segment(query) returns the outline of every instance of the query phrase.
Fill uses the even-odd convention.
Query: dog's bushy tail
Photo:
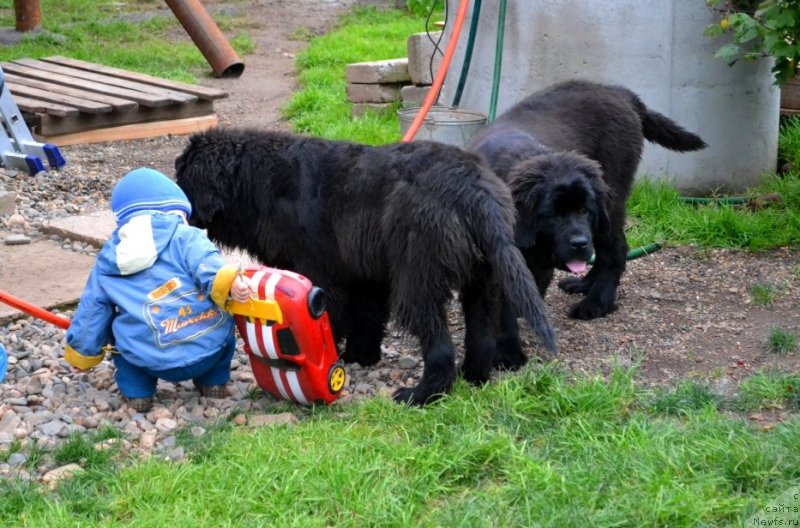
[[[647,140],[661,145],[671,150],[682,152],[701,150],[708,145],[699,136],[686,130],[668,117],[646,107],[642,101],[636,98],[634,103],[641,119],[643,135]]]
[[[485,255],[495,274],[508,301],[519,316],[523,317],[539,336],[548,353],[549,359],[555,358],[558,354],[556,336],[548,318],[546,307],[536,285],[535,281],[522,255],[514,243],[513,227],[505,216],[498,201],[494,196],[491,200],[483,200],[473,208],[473,231],[478,246]]]

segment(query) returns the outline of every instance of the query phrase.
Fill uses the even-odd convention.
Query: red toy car
[[[338,351],[334,342],[325,303],[324,291],[314,286],[308,278],[293,272],[263,266],[248,268],[241,271],[257,285],[257,298],[244,303],[229,301],[227,308],[233,314],[258,385],[276,398],[294,401],[306,405],[318,403],[330,404],[337,399],[344,385],[346,376],[343,367],[338,364]]]

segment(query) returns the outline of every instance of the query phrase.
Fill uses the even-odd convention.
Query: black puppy
[[[294,270],[306,276],[329,293],[328,307],[336,340],[346,340],[344,360],[369,365],[379,361],[385,325],[391,312],[400,327],[419,338],[424,361],[423,377],[417,387],[397,390],[395,400],[422,405],[449,390],[456,375],[455,352],[447,324],[447,303],[457,289],[465,316],[466,340],[462,373],[469,382],[487,382],[491,372],[500,292],[511,302],[512,312],[525,318],[539,335],[550,357],[556,353],[555,337],[532,276],[514,242],[514,206],[508,187],[476,157],[457,148],[426,141],[377,147],[270,132],[227,129],[195,135],[176,161],[177,181],[193,204],[192,221],[222,246],[244,249],[267,265]]]
[[[626,204],[640,159],[645,139],[676,151],[695,151],[707,146],[701,138],[685,130],[668,118],[646,107],[635,93],[623,87],[576,80],[556,85],[531,95],[505,112],[473,138],[468,149],[486,158],[498,175],[510,185],[519,217],[516,240],[535,276],[543,297],[556,267],[576,273],[585,271],[589,258],[595,253],[595,263],[585,276],[564,279],[558,284],[565,292],[585,294],[584,298],[571,309],[570,316],[579,319],[591,319],[604,316],[615,309],[616,292],[625,267],[628,248],[624,232]],[[505,331],[513,335],[516,323],[506,316]]]

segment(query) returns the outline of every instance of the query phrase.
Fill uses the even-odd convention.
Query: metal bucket
[[[414,140],[432,140],[465,148],[472,136],[485,126],[487,119],[486,115],[471,111],[461,109],[433,106],[429,111],[415,136]],[[406,134],[418,112],[420,108],[403,108],[398,111],[402,134]]]

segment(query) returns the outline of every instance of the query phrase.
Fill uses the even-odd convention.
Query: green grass
[[[788,163],[795,169],[800,169],[800,119],[796,118],[784,118],[781,122],[779,140],[779,157],[783,163]]]
[[[656,241],[679,245],[693,244],[708,248],[732,248],[752,250],[761,250],[778,247],[795,246],[800,244],[800,172],[782,176],[764,176],[764,181],[760,186],[749,191],[748,195],[754,197],[776,192],[781,195],[782,203],[767,206],[755,211],[743,206],[718,204],[698,205],[681,202],[678,190],[663,182],[644,180],[635,185],[628,203],[628,212],[634,223],[627,231],[629,242],[632,247]]]
[[[782,409],[786,408],[796,411],[800,410],[800,373],[788,373],[777,371],[765,371],[745,379],[739,385],[740,395],[735,405],[736,409]]]
[[[752,304],[756,306],[769,307],[777,298],[779,290],[774,284],[766,283],[756,283],[751,286],[750,291],[750,296]]]
[[[222,426],[205,442],[186,444],[188,463],[170,463],[154,458],[109,471],[93,470],[64,482],[53,495],[15,481],[1,485],[0,518],[4,525],[57,526],[277,526],[296,527],[429,526],[686,526],[728,526],[736,523],[800,480],[800,452],[796,448],[800,422],[793,420],[761,433],[723,410],[716,398],[702,388],[688,386],[656,396],[637,388],[631,372],[615,371],[608,380],[590,377],[571,381],[552,369],[529,370],[477,389],[461,384],[443,401],[425,408],[405,408],[385,399],[309,411],[299,425],[250,430]],[[762,401],[778,402],[777,381],[770,381],[773,393],[761,388]]]
[[[797,334],[789,330],[785,330],[776,326],[771,326],[768,341],[768,346],[770,351],[782,355],[797,352]]]
[[[198,76],[210,74],[210,68],[201,53],[192,42],[175,17],[160,0],[139,0],[132,2],[121,2],[113,0],[41,0],[41,19],[42,33],[27,37],[17,45],[0,47],[0,61],[61,55],[186,82],[196,82]],[[229,43],[239,55],[243,56],[254,51],[254,42],[246,33],[247,21],[228,17],[218,19],[217,23],[230,37]],[[15,23],[12,0],[0,0],[0,25],[13,28]]]

